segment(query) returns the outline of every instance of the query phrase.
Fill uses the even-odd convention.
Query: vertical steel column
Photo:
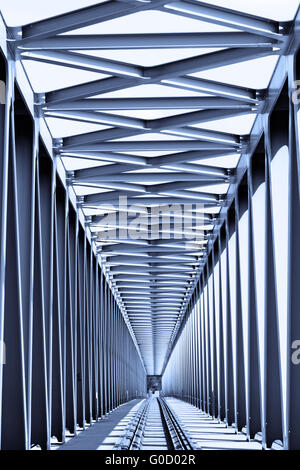
[[[100,374],[100,390],[101,418],[105,417],[105,381],[104,372],[105,368],[104,361],[104,323],[103,325],[104,317],[104,277],[102,272],[100,272],[100,326],[99,324],[100,332],[100,341],[99,352]]]
[[[284,440],[283,421],[284,408],[282,392],[282,364],[280,350],[279,336],[280,328],[278,295],[279,295],[276,278],[278,279],[278,271],[276,259],[283,248],[275,243],[275,233],[274,208],[272,189],[272,171],[271,169],[272,161],[279,149],[288,144],[288,111],[281,109],[282,104],[279,104],[273,111],[269,117],[265,121],[265,132],[266,152],[267,156],[265,160],[266,195],[265,237],[266,263],[266,287],[265,291],[268,292],[265,302],[265,326],[266,330],[265,337],[264,371],[265,375],[265,383],[263,384],[265,411],[262,422],[263,444],[269,448],[276,439]],[[285,101],[287,105],[286,97]]]
[[[108,412],[108,389],[107,370],[108,366],[107,361],[107,290],[108,288],[106,283],[105,278],[103,278],[104,286],[104,301],[103,322],[103,352],[104,374],[104,414],[105,416]]]
[[[119,407],[119,398],[118,394],[119,394],[118,373],[118,368],[117,370],[119,358],[118,357],[118,349],[117,351],[118,345],[118,305],[116,300],[114,298],[114,328],[113,332],[114,336],[114,342],[115,362],[115,368],[114,372],[115,382],[115,407]]]
[[[210,326],[210,317],[209,294],[209,268],[207,264],[206,266],[205,273],[206,275],[204,291],[205,299],[204,321],[205,329],[204,327],[205,337],[205,346],[206,368],[206,377],[207,399],[207,413],[212,414],[212,401],[211,376],[212,371],[211,366],[211,349]]]
[[[192,404],[196,407],[198,403],[197,396],[197,367],[196,346],[196,335],[195,318],[196,290],[194,293],[194,298],[192,316],[192,363],[193,385],[193,395],[192,393],[193,400]]]
[[[240,266],[239,243],[239,210],[238,197],[236,196],[234,201],[235,227],[235,241],[236,263],[235,262],[236,270],[236,320],[235,333],[236,349],[235,353],[236,355],[235,359],[236,365],[236,388],[237,386],[236,395],[236,427],[238,431],[241,431],[244,426],[246,426],[246,408],[245,385],[245,373],[244,350],[243,322],[242,311],[240,276]]]
[[[195,358],[195,406],[200,409],[201,405],[200,404],[200,383],[199,374],[200,370],[199,363],[199,349],[198,326],[198,308],[199,294],[198,290],[199,288],[199,284],[198,281],[195,287],[195,295],[194,318],[194,342],[195,352],[194,350]]]
[[[50,446],[51,426],[51,412],[52,402],[51,398],[52,392],[52,334],[53,312],[53,250],[54,228],[54,202],[56,178],[56,161],[50,158],[42,146],[40,146],[39,157],[39,173],[38,177],[39,183],[40,223],[41,245],[41,268],[43,287],[44,318],[45,346],[45,359],[47,379],[47,402],[48,408],[47,412],[48,420],[48,447]]]
[[[226,335],[224,343],[225,349],[226,371],[226,388],[227,406],[226,421],[228,425],[232,425],[234,422],[234,389],[233,366],[233,352],[232,347],[233,343],[232,338],[232,331],[231,308],[231,299],[229,275],[229,261],[230,263],[228,246],[229,236],[228,223],[226,220],[225,225],[225,259],[226,257],[225,266],[225,277],[224,281],[225,285],[223,289],[223,294],[225,298],[225,307]]]
[[[46,334],[47,330],[46,325],[46,306],[45,279],[50,274],[44,270],[43,258],[44,260],[43,249],[43,230],[42,209],[44,209],[43,196],[41,193],[41,173],[43,170],[40,166],[40,161],[43,157],[40,149],[38,158],[36,161],[36,178],[35,223],[35,242],[34,265],[34,293],[32,333],[32,385],[31,394],[33,406],[31,408],[31,443],[38,444],[44,449],[50,448],[48,392],[47,353]]]
[[[247,171],[245,182],[239,189],[239,193],[238,216],[241,224],[241,218],[243,218],[244,230],[239,232],[239,248],[240,266],[241,288],[241,305],[244,316],[242,320],[244,323],[243,328],[246,329],[245,358],[245,385],[246,409],[247,439],[253,439],[256,433],[261,430],[260,409],[260,382],[259,355],[258,350],[259,346],[257,322],[256,301],[254,267],[253,237],[252,235],[253,225],[252,216],[251,195],[248,177],[249,172]]]
[[[85,381],[86,374],[85,359],[86,355],[85,350],[85,286],[84,276],[85,270],[84,243],[84,234],[81,228],[79,231],[78,250],[78,308],[77,331],[77,418],[78,424],[81,428],[85,429],[86,420],[85,419],[86,414],[85,409],[85,388],[86,390]]]
[[[113,314],[112,323],[112,331],[113,351],[113,408],[114,410],[117,406],[117,398],[116,377],[116,344],[115,346],[116,338],[116,323],[115,319],[116,311],[116,303],[114,297],[111,299],[113,300],[112,305],[112,316]]]
[[[192,371],[192,355],[191,334],[191,312],[190,310],[188,320],[187,322],[188,326],[186,334],[187,347],[188,361],[188,368],[187,372],[188,378],[187,376],[188,392],[188,399],[189,403],[192,403],[193,390]],[[191,302],[192,304],[192,300],[191,298]],[[190,305],[190,309],[191,311],[191,307]]]
[[[199,329],[200,335],[200,344],[201,352],[200,350],[201,360],[201,364],[202,378],[201,382],[202,386],[202,409],[204,412],[207,411],[207,405],[206,386],[205,357],[204,334],[204,290],[203,275],[201,275],[199,280],[201,288],[199,289],[201,293],[200,297],[199,308],[199,323],[200,331]]]
[[[193,380],[193,346],[192,339],[193,337],[192,324],[193,306],[192,308],[193,302],[193,297],[192,295],[191,301],[191,305],[190,310],[191,308],[189,319],[188,343],[189,347],[190,365],[190,378],[189,376],[190,384],[190,403],[193,404],[194,387]]]
[[[66,255],[65,222],[64,212],[65,206],[65,199],[66,195],[64,189],[57,180],[56,186],[54,212],[54,257],[53,286],[53,324],[52,347],[52,360],[54,365],[52,371],[52,397],[51,436],[56,436],[59,442],[65,442],[65,412],[64,389],[64,366],[63,359],[64,337],[65,292],[65,273],[66,265],[65,261]]]
[[[115,337],[116,333],[115,316],[116,305],[114,296],[112,296],[112,344],[113,364],[112,372],[113,382],[113,409],[117,408],[116,407],[116,389],[115,370],[116,353],[115,348]]]
[[[112,294],[111,296],[111,292],[108,288],[107,309],[107,350],[108,372],[108,412],[111,412],[112,408],[112,383],[111,366],[112,362],[111,345],[111,300]]]
[[[4,320],[5,298],[5,284],[6,262],[7,219],[8,180],[8,171],[11,133],[11,112],[13,104],[13,93],[15,69],[14,61],[10,57],[7,62],[6,77],[6,82],[5,105],[1,104],[1,113],[4,123],[3,133],[1,133],[1,157],[2,162],[1,195],[1,212],[0,253],[0,340],[2,345],[4,345]],[[0,361],[0,434],[0,438],[2,435],[2,407],[3,385],[3,361]]]
[[[219,304],[219,336],[218,349],[219,375],[218,398],[218,403],[219,407],[218,412],[218,416],[219,420],[226,420],[226,408],[225,385],[225,361],[224,346],[225,348],[224,339],[224,318],[222,296],[222,278],[221,255],[221,240],[220,235],[217,240],[218,261],[219,281],[219,297],[217,300]]]
[[[91,294],[90,287],[91,265],[90,248],[86,239],[85,238],[84,247],[84,259],[85,273],[84,280],[85,296],[84,294],[85,302],[85,332],[84,330],[85,338],[85,399],[85,412],[86,422],[90,425],[92,421],[91,406]]]
[[[120,406],[121,402],[121,395],[120,393],[122,385],[121,370],[121,360],[120,351],[122,338],[120,332],[120,327],[121,315],[119,310],[117,306],[116,307],[116,333],[115,331],[116,339],[116,375],[117,397],[117,406]]]
[[[215,261],[214,246],[211,255],[211,272],[212,286],[211,299],[212,303],[211,310],[211,340],[212,344],[211,351],[211,361],[212,369],[211,373],[212,393],[212,416],[215,417],[219,414],[217,413],[218,407],[218,388],[217,365],[217,346],[216,317],[216,308],[215,301],[216,303],[215,282]]]
[[[94,419],[98,421],[100,415],[99,396],[99,317],[100,313],[99,308],[99,270],[98,259],[99,258],[95,257],[94,264],[94,270],[95,274],[94,281],[94,306],[93,329],[94,351]]]
[[[110,393],[111,397],[111,410],[115,409],[114,408],[114,376],[113,372],[114,366],[114,361],[113,340],[113,333],[114,335],[113,326],[113,296],[111,292],[110,293],[110,323],[109,333],[110,343],[110,379],[111,387],[110,385],[111,391]]]
[[[289,242],[288,263],[288,303],[287,354],[287,438],[284,446],[292,451],[300,448],[300,411],[298,402],[300,394],[300,317],[299,313],[300,299],[299,281],[300,277],[300,248],[299,244],[300,236],[300,222],[299,218],[300,210],[300,160],[299,137],[299,103],[292,100],[292,96],[295,80],[299,79],[300,73],[299,50],[295,55],[288,57],[289,89],[289,193],[289,219],[288,223],[289,233],[288,244]]]
[[[22,296],[21,264],[19,210],[19,202],[16,152],[16,143],[18,136],[18,129],[15,128],[14,107],[12,102],[11,115],[10,146],[8,168],[7,215],[7,231],[11,235],[7,237],[6,254],[9,263],[6,267],[5,286],[6,293],[4,315],[5,315],[4,330],[5,357],[0,358],[6,360],[3,372],[2,417],[2,430],[1,449],[26,449],[27,443],[26,385],[25,379],[23,311]]]
[[[92,315],[91,320],[91,341],[92,347],[91,370],[92,379],[91,396],[91,404],[92,420],[97,420],[98,416],[98,397],[97,388],[98,384],[97,371],[97,329],[96,324],[97,298],[97,285],[96,260],[93,253],[93,241],[91,244],[91,302],[92,305],[91,310]]]
[[[66,351],[65,349],[66,366],[66,427],[72,434],[76,434],[76,383],[75,373],[76,369],[75,361],[74,326],[74,298],[75,278],[74,274],[76,253],[75,248],[75,217],[67,201],[68,206],[66,216],[67,244],[66,297]]]
[[[202,352],[201,347],[202,343],[201,338],[201,321],[200,317],[201,313],[201,300],[200,279],[197,284],[197,306],[196,310],[197,330],[197,346],[198,368],[198,407],[202,410],[204,409],[203,402],[203,385],[202,364]]]

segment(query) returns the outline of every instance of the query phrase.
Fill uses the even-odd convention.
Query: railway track
[[[164,398],[151,397],[143,401],[132,419],[128,425],[124,433],[115,445],[114,450],[181,450],[185,451],[190,450],[200,450],[184,427],[181,419],[178,418],[176,412],[167,402]]]

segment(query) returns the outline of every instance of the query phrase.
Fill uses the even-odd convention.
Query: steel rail
[[[193,441],[186,430],[184,429],[182,424],[174,412],[167,403],[163,397],[159,397],[158,401],[166,423],[167,423],[174,447],[175,450],[200,450]]]
[[[146,402],[143,401],[126,428],[124,433],[114,446],[114,450],[131,450],[132,446],[136,441],[140,427],[141,423],[143,423],[146,414],[149,406],[149,400],[146,400]]]
[[[151,405],[155,404],[150,400],[154,400],[154,396],[142,402],[142,403],[128,424],[122,436],[116,443],[113,450],[145,450],[144,447],[145,431],[147,427],[151,429],[152,423],[155,418],[153,410],[151,412]],[[160,426],[163,431],[168,450],[199,450],[199,449],[192,439],[175,413],[167,403],[163,397],[157,398],[157,403],[159,407],[159,416]],[[147,438],[147,445],[151,444],[151,438]]]

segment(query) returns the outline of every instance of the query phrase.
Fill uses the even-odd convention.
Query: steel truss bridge
[[[2,449],[30,449],[34,444],[49,450],[52,436],[64,443],[67,430],[74,434],[133,398],[146,396],[146,375],[162,375],[163,394],[185,400],[240,432],[243,428],[249,440],[259,435],[263,448],[270,448],[275,441],[285,449],[300,449],[300,288],[300,248],[299,193],[300,183],[299,112],[299,10],[290,21],[275,20],[197,0],[109,0],[19,26],[12,26],[0,17],[0,120],[1,177],[0,182],[0,432]],[[233,65],[241,71],[247,62],[268,58],[274,64],[267,87],[254,88],[226,79],[225,68]],[[166,30],[159,32],[149,23],[145,32],[108,32],[104,25],[152,14],[160,15]],[[247,134],[224,131],[223,121],[248,116],[254,122]],[[51,68],[74,82],[61,87],[49,86],[46,70]],[[190,231],[176,237],[176,209],[191,232],[196,227],[200,239],[192,239]],[[186,31],[169,30],[168,17],[198,25]],[[151,65],[142,65],[141,53],[166,54]],[[54,135],[49,124],[59,121],[62,133]],[[40,71],[37,89],[30,75],[33,68]],[[213,80],[203,73],[220,70]],[[148,96],[145,89],[162,91]],[[161,223],[159,212],[171,223]],[[153,223],[152,211],[159,211]],[[252,74],[263,73],[258,66]],[[62,131],[68,124],[71,132]]]

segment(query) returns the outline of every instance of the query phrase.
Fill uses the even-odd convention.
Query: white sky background
[[[93,34],[134,33],[184,32],[211,31],[227,31],[231,29],[209,23],[158,11],[145,11],[77,30],[73,33]],[[0,0],[0,9],[8,25],[15,26],[42,19],[102,2],[90,0],[54,0],[48,2],[37,0]],[[191,76],[215,80],[244,86],[256,89],[267,87],[277,61],[277,56],[270,56],[192,74]],[[107,75],[26,60],[26,68],[35,92],[44,92],[89,81],[109,77]],[[281,0],[229,0],[203,0],[207,3],[230,8],[278,20],[288,20],[293,18],[299,4],[299,0],[289,0],[285,2]],[[210,50],[200,49],[173,49],[138,50],[90,51],[94,55],[149,66],[201,54]],[[199,93],[160,85],[144,85],[101,95],[105,97],[156,96],[202,96]],[[202,128],[240,134],[249,134],[253,123],[253,114],[240,117],[226,119],[199,125]],[[59,137],[101,129],[101,125],[75,123],[71,121],[64,121],[52,118],[48,123],[54,137]],[[125,111],[126,115],[155,119],[162,111],[153,110],[144,112],[134,111]],[[124,114],[121,110],[114,114]]]
[[[53,0],[50,2],[38,0],[0,0],[0,8],[6,21],[9,26],[17,26],[60,14],[77,9],[97,4],[102,2],[98,0]],[[229,8],[264,17],[282,21],[293,19],[299,4],[299,0],[229,0],[201,0],[205,3]],[[161,27],[161,32],[167,30],[168,26],[162,22],[155,25],[156,28]],[[145,32],[144,25],[140,24],[134,27],[139,28],[141,32]],[[129,25],[126,19],[127,26]]]
[[[172,14],[171,12],[150,11],[140,12],[73,31],[66,34],[118,34],[141,33],[217,31],[234,31],[230,28]],[[0,9],[8,26],[16,26],[29,23],[77,9],[101,3],[93,0],[53,0],[49,2],[37,0],[0,0]],[[269,56],[192,74],[192,77],[209,79],[256,89],[267,87],[277,62],[278,56]],[[105,74],[32,61],[25,61],[25,67],[35,92],[45,92],[90,81],[110,77]],[[205,53],[211,52],[215,49],[193,49],[112,50],[82,51],[92,55],[147,66],[151,66]],[[230,8],[264,17],[282,21],[290,20],[294,17],[299,5],[299,0],[229,0],[204,0],[205,3]],[[190,90],[182,90],[165,85],[155,84],[147,84],[100,95],[107,98],[128,97],[156,97],[203,96],[203,94]],[[255,119],[254,113],[241,116],[192,125],[192,127],[241,135],[249,134]],[[85,123],[48,117],[47,122],[53,137],[63,137],[92,131],[108,129],[108,125]],[[109,111],[113,114],[148,119],[154,119],[165,116],[188,112],[192,110],[154,110]],[[154,133],[131,137],[122,140],[186,140],[184,136]],[[231,157],[218,157],[217,166],[235,167],[238,160],[236,156]],[[70,158],[63,158],[67,169],[74,169],[74,161]],[[78,167],[89,166],[95,162],[76,159]],[[210,158],[206,164],[214,164]]]

